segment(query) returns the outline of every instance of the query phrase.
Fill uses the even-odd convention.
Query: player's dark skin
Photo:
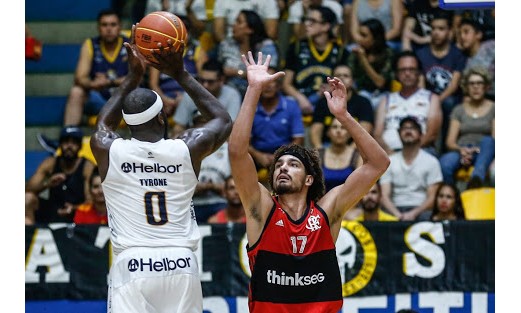
[[[102,181],[106,178],[109,164],[109,149],[113,141],[121,136],[116,131],[122,119],[122,108],[125,97],[132,91],[138,87],[143,78],[147,64],[176,79],[183,88],[194,101],[198,109],[208,122],[196,128],[187,129],[177,137],[185,142],[189,150],[195,174],[199,174],[201,161],[224,143],[230,134],[232,127],[232,120],[222,104],[184,69],[183,58],[184,42],[178,51],[174,51],[172,41],[168,40],[168,50],[158,44],[158,49],[154,51],[154,57],[160,62],[156,63],[149,63],[138,51],[134,41],[137,24],[132,26],[131,41],[124,44],[128,54],[129,73],[116,91],[99,112],[95,132],[92,136],[90,143],[93,154],[96,159]],[[156,142],[164,138],[167,125],[166,115],[162,111],[155,117],[141,125],[129,126],[132,137],[141,141]]]

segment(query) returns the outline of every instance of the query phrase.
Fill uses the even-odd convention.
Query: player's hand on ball
[[[178,77],[180,75],[184,72],[184,66],[183,55],[185,43],[182,41],[178,49],[174,49],[172,41],[168,39],[166,48],[160,43],[158,43],[158,48],[153,51],[153,55],[158,63],[150,63],[150,65],[154,67],[160,71],[174,78]]]
[[[129,75],[138,78],[140,81],[143,76],[146,70],[146,64],[148,63],[145,59],[139,52],[135,44],[135,31],[137,25],[132,26],[130,43],[123,43],[127,51],[129,68]]]

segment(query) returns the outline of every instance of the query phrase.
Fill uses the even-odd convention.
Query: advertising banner
[[[344,222],[336,244],[338,263],[343,284],[343,294],[346,300],[367,297],[375,297],[387,303],[399,299],[401,294],[414,295],[420,299],[434,292],[444,295],[456,294],[464,301],[472,301],[470,292],[487,296],[495,292],[495,236],[494,221],[455,221],[451,222],[363,222]],[[64,224],[50,224],[33,227],[26,226],[25,263],[25,300],[44,300],[61,299],[88,300],[107,299],[107,278],[112,260],[109,228],[105,226]],[[245,224],[220,224],[216,225],[199,225],[202,238],[197,254],[205,299],[246,299],[250,274],[246,249]]]

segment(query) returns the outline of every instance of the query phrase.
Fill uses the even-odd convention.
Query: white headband
[[[156,92],[152,90],[157,96],[156,100],[149,108],[142,112],[133,114],[126,114],[122,111],[123,118],[128,125],[139,125],[145,123],[149,121],[160,112],[163,108],[163,103],[160,96]]]

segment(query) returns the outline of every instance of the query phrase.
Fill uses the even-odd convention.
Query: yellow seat
[[[211,32],[205,31],[200,35],[199,40],[200,44],[200,48],[205,51],[209,51],[213,49],[216,45],[216,43]]]
[[[205,0],[205,6],[206,10],[207,18],[208,21],[212,21],[213,19],[214,4],[215,0]]]
[[[397,92],[401,90],[402,86],[400,82],[394,79],[391,82],[390,91],[393,92]]]
[[[313,121],[313,116],[311,115],[303,115],[302,118],[303,123],[305,127],[307,127],[311,126],[311,125]]]
[[[269,178],[269,173],[268,169],[264,168],[262,168],[257,171],[257,173],[259,182],[263,184],[267,183]]]
[[[495,189],[490,187],[481,187],[483,188],[469,189],[461,193],[462,204],[465,214],[466,220],[495,220]]]
[[[474,169],[474,166],[470,166],[468,167],[462,167],[457,170],[455,175],[455,179],[458,181],[468,182],[469,181],[471,176]]]
[[[95,127],[96,125],[97,119],[97,115],[89,115],[87,119],[87,125],[90,127]],[[124,120],[122,119],[119,125],[118,124],[118,128],[122,128],[126,127],[126,124]]]

